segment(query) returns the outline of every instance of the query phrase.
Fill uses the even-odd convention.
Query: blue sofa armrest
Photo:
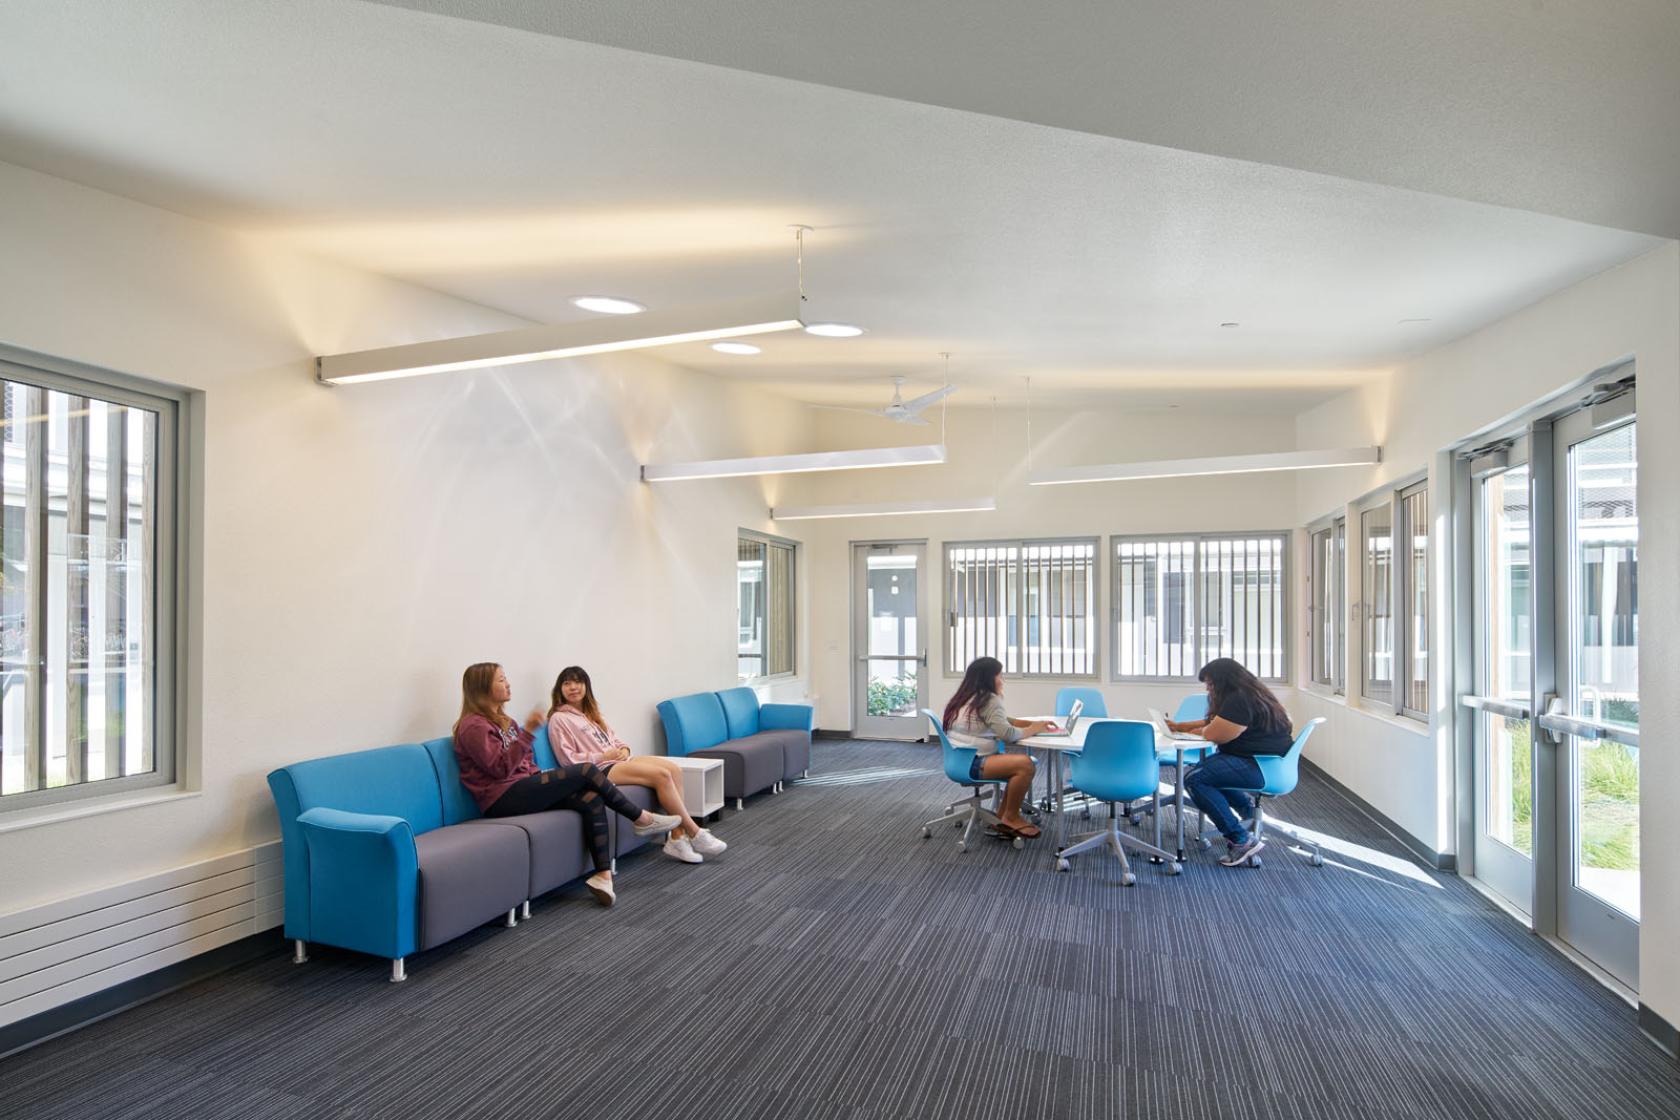
[[[311,940],[387,958],[405,957],[415,951],[418,944],[418,861],[413,831],[408,821],[398,817],[314,807],[296,818],[308,847]]]
[[[759,716],[761,730],[796,730],[811,732],[814,726],[814,710],[812,706],[803,704],[769,703],[761,706]]]

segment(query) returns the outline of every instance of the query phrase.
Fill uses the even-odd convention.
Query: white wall
[[[1029,488],[1025,409],[966,404],[949,410],[948,459],[944,465],[812,475],[790,480],[789,503],[832,504],[914,498],[997,496],[996,512],[787,522],[805,528],[815,596],[812,601],[812,687],[819,695],[817,726],[837,730],[851,728],[852,651],[849,606],[851,541],[926,538],[928,566],[924,605],[931,673],[929,702],[942,708],[964,667],[943,665],[942,547],[945,541],[1024,537],[1099,536],[1101,557],[1110,533],[1289,529],[1295,522],[1294,491],[1287,475],[1265,474]],[[1209,410],[1083,411],[1033,410],[1033,465],[1043,467],[1289,449],[1295,440],[1294,418],[1222,412],[1212,400]],[[1146,705],[1172,709],[1196,684],[1118,685],[1110,680],[1113,664],[1107,630],[1110,569],[1105,556],[1098,568],[1099,672],[1098,681],[1015,679],[1006,685],[1008,707],[1018,714],[1052,711],[1056,689],[1067,683],[1094,684],[1105,692],[1111,713],[1142,715]],[[823,411],[819,413],[818,445],[825,449],[939,442],[939,427],[904,426],[861,415]]]
[[[0,834],[0,911],[13,911],[253,846],[278,835],[264,774],[286,761],[445,734],[458,709],[460,670],[473,660],[498,659],[509,667],[518,709],[543,703],[558,668],[575,661],[590,668],[609,716],[637,746],[660,749],[654,703],[672,694],[733,684],[735,529],[768,525],[769,487],[754,479],[647,486],[637,480],[642,456],[686,458],[805,450],[810,441],[807,409],[647,357],[535,365],[331,390],[313,383],[311,355],[523,324],[487,309],[323,262],[267,250],[211,226],[0,163],[0,342],[204,391],[207,417],[201,612],[202,650],[195,797]]]
[[[1680,587],[1671,576],[1680,561],[1680,509],[1673,497],[1680,480],[1680,320],[1680,245],[1672,244],[1568,289],[1500,322],[1409,362],[1389,377],[1302,415],[1298,427],[1300,446],[1381,443],[1385,461],[1367,470],[1303,473],[1297,482],[1300,523],[1349,508],[1345,503],[1421,469],[1430,469],[1437,590],[1445,549],[1444,518],[1449,507],[1442,451],[1620,359],[1632,356],[1638,377],[1640,548],[1641,560],[1640,680],[1641,708],[1657,718],[1642,725],[1642,900],[1640,998],[1670,1022],[1680,1022],[1680,968],[1672,949],[1680,940],[1680,852],[1674,848],[1668,810],[1680,795],[1680,755],[1667,740],[1663,715],[1680,704],[1680,686],[1671,669],[1680,655]],[[1303,713],[1328,714],[1332,720],[1306,752],[1346,785],[1439,851],[1453,850],[1453,787],[1448,604],[1437,594],[1431,647],[1434,697],[1432,727],[1408,727],[1339,701],[1305,694],[1296,701]],[[1357,693],[1357,645],[1349,672],[1350,692]],[[1355,552],[1357,521],[1349,518],[1349,556]]]

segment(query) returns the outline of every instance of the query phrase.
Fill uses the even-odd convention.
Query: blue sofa
[[[808,772],[814,715],[811,705],[775,703],[761,705],[752,688],[740,687],[718,692],[703,692],[664,701],[658,705],[669,755],[721,759],[724,763],[724,795],[742,809],[745,797],[767,789],[779,791],[784,781],[800,778]]]
[[[312,941],[389,958],[394,982],[405,978],[404,958],[417,951],[432,948],[494,919],[513,926],[522,907],[529,918],[528,901],[591,872],[580,814],[565,810],[486,820],[461,784],[450,737],[420,744],[400,745],[304,761],[272,771],[267,777],[281,820],[285,885],[285,935],[296,943],[294,960],[306,961],[306,945]],[[615,814],[608,814],[613,852],[621,854],[647,843]],[[544,728],[538,730],[534,752],[539,767],[556,765]],[[626,786],[624,793],[644,809],[652,806],[651,790]]]

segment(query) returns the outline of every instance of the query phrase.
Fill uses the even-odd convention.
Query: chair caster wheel
[[[931,831],[928,827],[924,826],[921,831],[921,836],[923,839],[927,839],[931,837]]]
[[[1249,866],[1253,868],[1258,868],[1262,866],[1262,860],[1260,856],[1252,856],[1249,860]]]
[[[1056,864],[1056,870],[1059,872],[1068,872],[1070,869],[1070,864],[1067,859],[1058,857]]]
[[[1142,814],[1133,814],[1127,818],[1131,826],[1136,827],[1142,824]]]
[[[1182,866],[1176,861],[1170,861],[1167,865],[1167,874],[1171,876],[1177,876],[1181,874],[1182,870]]]
[[[1204,837],[1196,839],[1197,847],[1201,850],[1206,851],[1210,849],[1212,845],[1210,840]]]
[[[1122,879],[1122,884],[1127,887],[1132,887],[1136,885],[1137,879],[1135,873],[1127,872]]]
[[[963,822],[960,820],[953,822],[953,829],[961,829],[963,826]]]
[[[1015,850],[1019,851],[1024,849],[1024,842],[1022,838],[1018,836],[1012,838],[1011,843],[1011,847]]]
[[[1324,861],[1320,853],[1314,852],[1309,859],[1309,865],[1316,867],[1323,867]]]
[[[958,852],[965,852],[967,847],[965,842],[959,840],[956,845]]]

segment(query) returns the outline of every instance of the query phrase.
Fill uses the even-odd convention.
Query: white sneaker
[[[716,837],[708,830],[702,829],[688,841],[694,850],[703,856],[716,856],[725,851],[728,847],[727,843]]]
[[[689,839],[677,836],[673,834],[667,839],[662,849],[663,853],[676,860],[687,863],[696,864],[703,862],[703,857],[691,844]]]
[[[650,813],[651,821],[644,825],[634,825],[633,830],[636,836],[645,836],[663,832],[669,832],[681,824],[681,818],[676,816]]]
[[[605,907],[611,907],[616,899],[616,895],[611,877],[607,873],[597,872],[585,880],[586,886],[599,904]]]

